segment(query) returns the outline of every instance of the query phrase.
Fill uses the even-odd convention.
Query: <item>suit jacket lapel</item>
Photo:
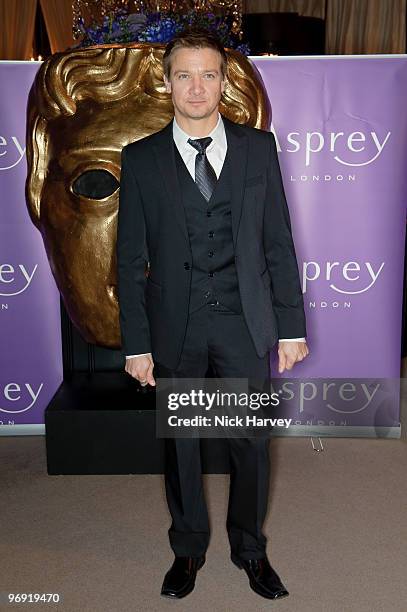
[[[248,146],[248,139],[246,135],[239,125],[234,123],[222,115],[224,123],[228,148],[227,153],[229,160],[233,178],[231,182],[231,204],[232,228],[234,247],[236,248],[239,226],[241,217],[245,182],[247,168]]]
[[[173,204],[175,217],[189,245],[189,237],[187,227],[185,210],[182,202],[179,182],[175,159],[174,145],[172,128],[173,122],[171,121],[166,127],[161,130],[160,139],[154,146],[155,153],[158,165],[168,193],[168,202]]]
[[[231,183],[231,208],[233,241],[236,249],[237,238],[241,215],[247,166],[248,146],[248,138],[240,126],[232,122],[222,115],[225,128],[230,166],[233,176]],[[187,227],[186,216],[182,200],[175,159],[172,129],[173,121],[161,130],[160,138],[154,146],[157,162],[168,193],[168,201],[173,203],[175,216],[189,245],[189,237]]]

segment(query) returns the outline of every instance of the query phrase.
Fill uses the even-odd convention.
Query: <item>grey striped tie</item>
[[[203,137],[205,138],[193,139],[188,139],[188,143],[198,151],[195,160],[195,181],[199,189],[206,200],[209,201],[217,181],[217,176],[206,155],[206,149],[212,141],[212,137]]]

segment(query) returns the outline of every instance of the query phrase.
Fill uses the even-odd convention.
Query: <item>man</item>
[[[117,247],[120,318],[123,346],[126,356],[126,371],[143,385],[155,385],[154,375],[167,378],[203,378],[210,364],[217,377],[265,380],[269,377],[269,351],[279,338],[279,371],[290,369],[308,354],[302,292],[274,136],[268,132],[233,123],[219,114],[218,106],[226,85],[227,57],[221,43],[210,34],[192,31],[179,35],[167,45],[163,59],[166,91],[172,95],[175,119],[162,130],[123,148]],[[264,597],[272,599],[288,594],[266,556],[266,539],[261,530],[267,507],[269,473],[268,438],[229,438],[231,474],[227,527],[232,561],[247,572],[251,588]],[[182,598],[193,590],[198,569],[203,565],[209,540],[208,518],[202,487],[199,438],[166,440],[165,480],[167,500],[172,519],[168,537],[176,558],[164,579],[161,595]],[[146,279],[146,261],[151,265]]]

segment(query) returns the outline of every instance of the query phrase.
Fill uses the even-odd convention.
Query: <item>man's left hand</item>
[[[280,341],[278,349],[279,361],[279,365],[278,369],[279,373],[283,373],[284,369],[291,370],[294,364],[301,361],[309,354],[309,350],[307,346],[306,342],[290,342]]]

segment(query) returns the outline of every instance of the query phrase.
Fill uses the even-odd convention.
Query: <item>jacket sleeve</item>
[[[271,279],[271,286],[273,301],[273,308],[277,321],[279,338],[297,338],[306,336],[306,326],[303,297],[302,293],[295,250],[292,235],[290,218],[281,173],[274,134],[270,131],[270,147],[267,171],[267,179],[263,234],[263,241],[266,260]]]
[[[117,274],[119,309],[120,313],[119,317],[123,352],[127,355],[151,352],[150,331],[145,302],[146,267],[148,260],[146,240],[146,227],[142,200],[138,184],[129,164],[127,147],[123,147],[121,158],[121,171],[117,236],[116,250],[117,260]]]

